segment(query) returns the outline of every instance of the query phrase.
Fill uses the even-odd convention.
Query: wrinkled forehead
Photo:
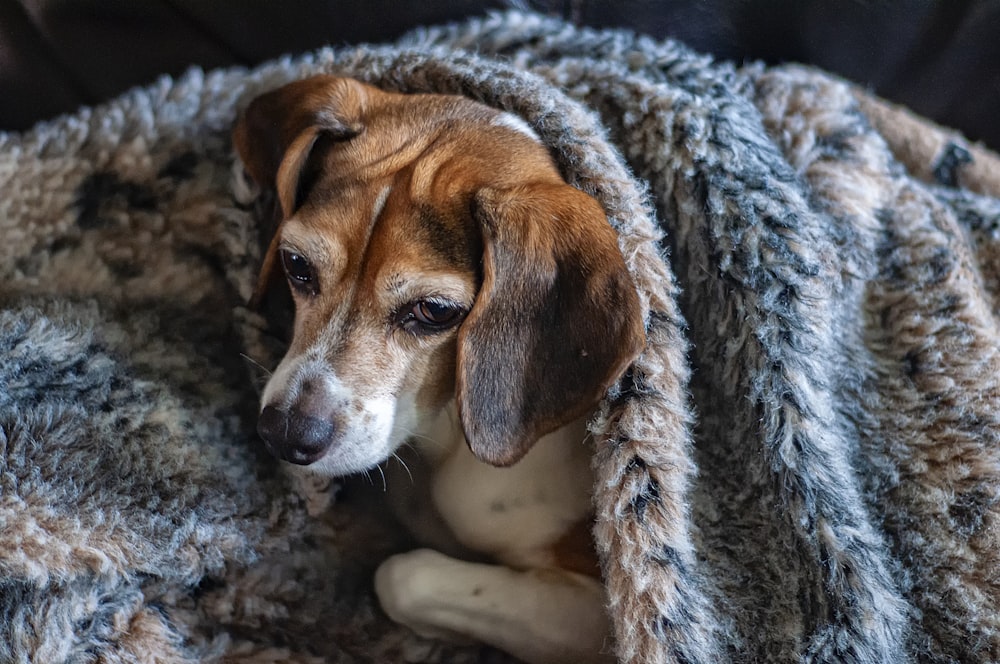
[[[529,180],[558,179],[549,154],[526,125],[503,113],[461,99],[417,97],[423,103],[392,105],[366,119],[366,131],[346,142],[322,145],[302,204],[287,232],[324,235],[352,260],[399,259],[428,267],[449,267],[474,272],[481,253],[481,232],[472,217],[472,199],[483,187],[508,188]]]
[[[482,243],[478,231],[472,220],[469,202],[471,194],[454,190],[442,200],[428,194],[418,195],[413,190],[412,173],[399,173],[371,182],[341,182],[314,195],[282,228],[282,243],[322,263],[324,271],[357,273],[363,266],[403,274],[416,270],[475,272]]]

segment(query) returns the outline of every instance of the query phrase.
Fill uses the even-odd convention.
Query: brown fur
[[[386,614],[431,635],[442,629],[468,634],[533,660],[600,658],[606,623],[589,525],[591,479],[579,420],[590,412],[646,344],[639,300],[604,211],[594,199],[564,182],[544,146],[513,118],[458,96],[389,94],[357,82],[321,75],[269,93],[250,103],[233,136],[250,178],[276,195],[282,218],[265,256],[255,296],[260,301],[283,263],[296,307],[294,334],[287,354],[265,388],[259,430],[269,448],[280,457],[330,475],[356,472],[383,462],[411,437],[429,441],[426,485],[447,539],[430,542],[437,548],[392,556],[379,567],[374,584]],[[471,566],[439,553],[453,542],[508,565]],[[430,304],[446,310],[445,324],[427,323],[424,307]],[[471,601],[464,583],[481,584],[494,594]],[[538,440],[548,437],[536,453],[513,470],[495,470],[521,461]],[[545,646],[525,629],[543,630],[553,641]],[[540,623],[521,626],[535,612],[546,617]],[[423,601],[440,607],[445,613],[421,609]],[[414,532],[429,532],[425,524],[413,524]]]
[[[352,80],[319,75],[264,95],[251,102],[234,132],[234,142],[249,174],[261,186],[276,189],[284,219],[266,254],[257,291],[258,298],[275,274],[286,221],[294,217],[314,237],[331,239],[331,245],[312,252],[325,258],[317,267],[325,286],[315,298],[296,296],[296,324],[290,354],[309,347],[345,308],[354,313],[349,329],[370,331],[337,341],[345,346],[332,361],[333,369],[361,381],[379,379],[389,367],[354,368],[358,358],[380,358],[369,350],[379,344],[391,309],[385,275],[450,273],[468,282],[470,312],[456,336],[445,341],[458,356],[458,373],[411,367],[409,380],[443,399],[455,387],[466,436],[476,456],[497,466],[516,462],[539,437],[586,413],[644,345],[638,300],[604,213],[594,200],[563,182],[543,145],[495,122],[496,111],[454,96],[390,94]],[[392,187],[378,220],[370,218],[381,189]],[[430,356],[424,343],[404,342]]]
[[[577,521],[552,547],[552,553],[557,566],[562,569],[600,578],[601,574],[600,565],[595,549],[592,543],[592,530],[595,522],[591,519]]]

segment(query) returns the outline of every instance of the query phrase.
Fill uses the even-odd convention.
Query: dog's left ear
[[[538,439],[590,410],[646,345],[639,299],[619,249],[616,236],[598,202],[567,184],[534,184],[507,190],[483,189],[475,197],[472,210],[483,232],[483,283],[473,307],[458,333],[457,401],[464,432],[473,453],[482,461],[502,467],[518,461]]]
[[[337,142],[348,140],[363,132],[362,116],[370,88],[355,80],[327,75],[319,75],[291,83],[255,98],[241,115],[233,131],[233,143],[247,173],[259,188],[273,190],[278,200],[280,223],[292,216],[301,203],[303,178],[309,158],[318,140],[323,136]],[[277,262],[277,247],[280,234],[275,232],[264,259],[254,299],[258,304]]]

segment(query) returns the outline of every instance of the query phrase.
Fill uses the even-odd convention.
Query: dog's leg
[[[421,549],[388,558],[375,573],[375,588],[383,608],[392,619],[425,636],[471,638],[496,647],[532,664],[612,662],[608,619],[605,613],[603,587],[596,579],[558,570],[538,570],[518,571],[502,566],[460,561],[429,549]]]

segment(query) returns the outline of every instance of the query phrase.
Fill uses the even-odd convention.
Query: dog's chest
[[[431,496],[439,514],[459,542],[467,548],[494,556],[502,563],[514,566],[549,566],[554,564],[553,548],[591,515],[592,474],[590,468],[591,449],[585,442],[585,428],[582,422],[577,422],[541,439],[523,459],[510,468],[497,468],[478,461],[463,442],[441,461],[432,479]]]

